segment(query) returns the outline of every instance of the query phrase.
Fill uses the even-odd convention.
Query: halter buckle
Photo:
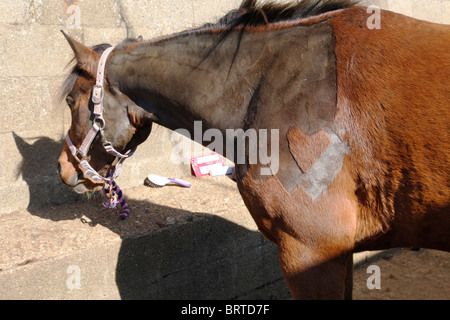
[[[92,98],[92,102],[97,105],[102,103],[104,99],[105,92],[103,86],[98,84],[96,84],[93,88]]]

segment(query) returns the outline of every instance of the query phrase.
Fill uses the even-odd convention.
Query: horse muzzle
[[[97,191],[102,189],[104,185],[104,182],[98,182],[92,181],[86,177],[82,171],[76,169],[74,165],[69,159],[68,153],[64,149],[58,162],[58,172],[64,184],[65,184],[72,189],[77,193],[81,194],[93,191]]]

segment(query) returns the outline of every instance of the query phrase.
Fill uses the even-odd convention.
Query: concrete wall
[[[56,163],[63,144],[62,139],[70,124],[70,115],[67,108],[57,100],[59,86],[68,71],[66,67],[73,54],[59,31],[63,29],[88,45],[107,42],[115,45],[126,37],[142,35],[146,39],[200,25],[213,20],[240,4],[240,0],[100,0],[0,0],[0,117],[2,124],[0,131],[0,196],[3,203],[0,213],[72,199],[77,197],[62,184],[56,173]],[[126,164],[125,171],[120,183],[125,187],[141,184],[144,177],[150,172],[181,175],[189,171],[187,166],[177,166],[168,161],[171,148],[170,133],[165,129],[157,128],[152,135],[151,141],[140,147],[136,156]],[[368,0],[363,4],[374,4],[420,18],[442,23],[450,23],[450,0]]]

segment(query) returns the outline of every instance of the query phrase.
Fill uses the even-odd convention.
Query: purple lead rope
[[[127,219],[130,214],[130,210],[128,205],[125,199],[122,191],[114,180],[109,180],[103,189],[103,193],[109,198],[102,204],[107,208],[113,210],[117,210],[117,204],[120,203],[122,210],[120,217],[123,220]],[[108,173],[107,178],[111,177],[111,173]]]

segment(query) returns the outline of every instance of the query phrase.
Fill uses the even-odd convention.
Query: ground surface
[[[101,209],[101,199],[82,200],[72,203],[41,208],[30,208],[24,211],[0,215],[0,274],[41,261],[45,261],[96,245],[100,241],[116,241],[118,236],[122,239],[201,219],[205,216],[212,215],[225,219],[236,225],[244,226],[250,232],[257,232],[248,212],[243,203],[233,181],[226,177],[213,178],[209,177],[199,178],[187,177],[194,184],[191,189],[170,186],[159,189],[153,189],[143,186],[130,189],[125,192],[132,210],[131,217],[124,222],[119,221],[118,217]],[[356,268],[354,274],[354,298],[374,300],[389,299],[424,299],[429,300],[450,299],[450,253],[422,249],[418,252],[407,250],[400,250],[386,255],[381,258]],[[367,280],[371,275],[366,272],[370,265],[379,266],[381,274],[381,290],[371,290],[367,289]]]
[[[399,299],[406,300],[450,300],[450,253],[431,250],[421,250],[417,252],[409,250],[401,250],[392,254],[387,254],[382,258],[360,267],[355,270],[354,275],[354,299],[359,300],[395,300]],[[379,266],[381,275],[381,290],[369,290],[367,287],[367,280],[372,275],[367,273],[368,268],[372,265]]]

